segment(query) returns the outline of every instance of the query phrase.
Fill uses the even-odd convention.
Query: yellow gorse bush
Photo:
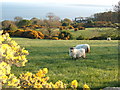
[[[30,73],[32,72],[27,72],[19,75],[21,76],[19,77],[21,82],[20,85],[22,88],[66,88],[66,84],[65,84],[61,81],[59,81],[54,84],[51,82],[50,83],[48,82],[49,78],[49,77],[46,76],[46,75],[48,71],[48,69],[47,68],[43,68],[41,71],[41,69],[35,74]]]
[[[17,66],[17,67],[24,66],[25,66],[25,63],[29,60],[26,59],[26,55],[30,54],[28,53],[29,52],[23,49],[25,48],[22,48],[13,40],[9,37],[9,34],[5,34],[0,36],[4,39],[3,40],[1,39],[0,41],[2,44],[1,48],[0,48],[2,56],[2,61],[6,62],[8,64],[12,65],[13,64]]]
[[[2,87],[9,88],[19,88],[20,80],[13,74],[11,74],[11,67],[12,65],[16,65],[18,67],[25,66],[25,64],[28,60],[26,59],[26,55],[30,54],[27,52],[29,51],[27,51],[23,48],[22,48],[13,40],[9,37],[9,34],[5,33],[7,34],[0,35],[0,82],[1,80],[0,84],[2,84]]]
[[[22,48],[13,40],[9,37],[9,34],[3,34],[5,35],[0,35],[0,79],[1,83],[0,81],[0,86],[2,85],[3,88],[68,88],[66,84],[61,81],[60,80],[55,83],[49,82],[47,81],[49,81],[49,77],[46,76],[47,72],[48,74],[48,69],[46,68],[41,69],[36,73],[34,74],[30,72],[28,72],[20,74],[18,78],[13,74],[11,74],[11,67],[12,65],[16,65],[18,67],[25,66],[25,63],[29,61],[26,59],[26,55],[30,54],[28,52],[28,51],[23,48]],[[75,89],[76,88],[78,87],[78,84],[77,80],[73,80],[71,83],[71,87]],[[88,90],[88,86],[86,85],[84,85],[84,89],[86,90],[87,87],[87,90]]]

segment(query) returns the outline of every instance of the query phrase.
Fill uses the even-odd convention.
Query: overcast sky
[[[56,4],[54,3],[59,4],[89,4],[92,5],[90,4],[95,5],[105,5],[109,6],[116,5],[119,0],[0,0],[2,2],[18,2],[31,3],[52,3]]]

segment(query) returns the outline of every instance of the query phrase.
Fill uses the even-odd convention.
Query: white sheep
[[[89,53],[90,51],[90,45],[86,44],[80,44],[75,47],[77,49],[84,48],[86,53]]]
[[[109,37],[106,39],[109,41],[112,39]]]
[[[71,59],[76,59],[81,57],[84,58],[86,57],[85,49],[81,48],[82,49],[77,49],[73,47],[69,49],[69,55],[73,58]]]

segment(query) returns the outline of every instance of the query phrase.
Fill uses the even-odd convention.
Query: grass
[[[79,30],[75,32],[74,30],[69,30],[71,33],[72,31],[72,33],[76,39],[78,36],[82,36],[86,39],[89,39],[95,37],[101,36],[103,34],[108,33],[106,34],[110,36],[114,34],[119,34],[114,32],[118,30],[114,28],[110,28],[106,27],[108,28],[87,28],[84,30]]]
[[[29,61],[26,65],[25,67],[17,67],[13,66],[12,69],[12,73],[14,73],[18,76],[20,73],[29,71],[34,73],[43,68],[47,68],[49,69],[49,73],[46,75],[50,77],[50,81],[55,82],[59,80],[61,80],[66,83],[70,83],[71,81],[75,79],[79,82],[79,86],[80,88],[86,83],[92,88],[103,88],[108,86],[110,87],[114,86],[118,86],[118,41],[116,40],[109,41],[103,40],[42,40],[36,39],[18,38],[13,38],[16,42],[20,44],[20,46],[25,47],[29,52],[31,54],[27,57]],[[78,44],[84,44],[82,43],[86,43],[90,45],[91,47],[91,52],[89,53],[87,53],[87,58],[85,59],[79,58],[81,59],[76,60],[72,60],[70,56],[69,58],[68,52],[69,48]]]

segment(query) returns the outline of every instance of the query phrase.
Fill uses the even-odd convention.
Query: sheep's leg
[[[86,54],[85,53],[82,57],[85,59],[86,58]]]

